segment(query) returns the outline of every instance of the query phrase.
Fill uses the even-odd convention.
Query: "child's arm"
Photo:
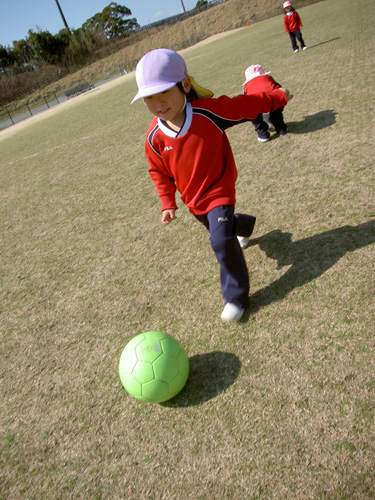
[[[289,34],[289,28],[287,16],[284,16],[284,26],[286,34]]]
[[[161,221],[164,224],[168,224],[176,219],[175,211],[177,210],[177,207],[175,199],[176,185],[166,169],[160,156],[151,147],[147,140],[146,142],[146,155],[149,165],[149,173],[158,193],[161,203],[162,216]]]
[[[290,91],[282,87],[279,87],[278,90],[280,90],[286,95],[287,99],[287,101],[289,101],[295,96],[289,92]]]
[[[209,99],[197,102],[195,109],[197,110],[207,108],[208,113],[212,113],[211,118],[221,130],[225,130],[238,124],[255,119],[259,113],[267,113],[286,105],[288,101],[291,97],[287,90],[283,88],[279,88],[269,92],[260,92],[248,95],[241,95],[231,98],[227,96],[222,96],[216,99]]]

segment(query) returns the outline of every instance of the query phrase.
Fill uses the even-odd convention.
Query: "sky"
[[[28,29],[47,31],[54,35],[64,28],[63,22],[55,0],[0,0],[0,45],[12,47],[12,41],[24,39],[28,36]],[[136,18],[138,23],[143,26],[183,12],[182,2],[187,12],[195,7],[198,0],[116,0],[116,4],[128,7],[132,13],[131,18]],[[110,4],[112,0],[58,0],[69,28],[79,29],[85,21],[101,11]]]

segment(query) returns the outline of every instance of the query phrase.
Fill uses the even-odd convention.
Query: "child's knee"
[[[223,256],[232,255],[236,253],[237,249],[238,242],[236,234],[224,235],[220,235],[215,233],[210,235],[210,240],[211,246],[215,254]]]

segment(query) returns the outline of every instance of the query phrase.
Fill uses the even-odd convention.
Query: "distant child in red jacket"
[[[245,95],[252,95],[261,92],[269,93],[281,87],[269,74],[271,72],[265,72],[262,66],[257,64],[248,67],[245,72],[246,81],[243,85]],[[285,135],[288,129],[284,121],[283,114],[284,106],[272,108],[269,114],[268,120],[275,129],[276,132],[281,136]],[[257,117],[252,122],[257,133],[259,142],[268,142],[270,138],[269,126],[264,119],[262,113],[259,113]]]
[[[302,50],[306,50],[307,48],[303,39],[301,31],[302,23],[300,17],[297,13],[292,6],[291,1],[287,0],[283,3],[283,7],[285,11],[284,18],[284,25],[286,33],[289,34],[292,46],[294,53],[297,53],[299,50],[296,40],[297,39],[300,44]]]
[[[282,88],[274,90],[268,94],[260,93],[251,96],[241,95],[231,98],[223,96],[213,100],[213,93],[199,86],[188,73],[185,61],[180,55],[170,49],[156,49],[147,53],[137,64],[136,73],[138,92],[132,102],[142,99],[154,117],[146,135],[145,150],[150,175],[154,183],[161,202],[161,223],[168,224],[175,220],[177,207],[175,197],[177,189],[182,200],[197,220],[203,224],[210,234],[210,243],[220,267],[221,290],[226,304],[220,318],[227,321],[238,321],[242,316],[247,305],[249,290],[249,277],[242,249],[249,239],[255,225],[255,217],[234,212],[236,198],[235,187],[237,171],[232,151],[225,130],[230,127],[254,119],[260,113],[286,105],[291,96],[287,90]]]

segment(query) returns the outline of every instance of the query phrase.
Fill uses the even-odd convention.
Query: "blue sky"
[[[36,32],[39,28],[44,31],[48,31],[54,35],[64,26],[55,0],[0,0],[0,45],[7,46],[12,46],[12,41],[26,38],[29,28]],[[141,26],[178,14],[183,12],[181,0],[117,0],[116,3],[127,7],[133,12],[131,17],[135,17]],[[58,0],[66,20],[70,28],[78,29],[86,20],[102,10],[111,3],[111,0]],[[187,11],[195,7],[197,0],[182,0]]]

